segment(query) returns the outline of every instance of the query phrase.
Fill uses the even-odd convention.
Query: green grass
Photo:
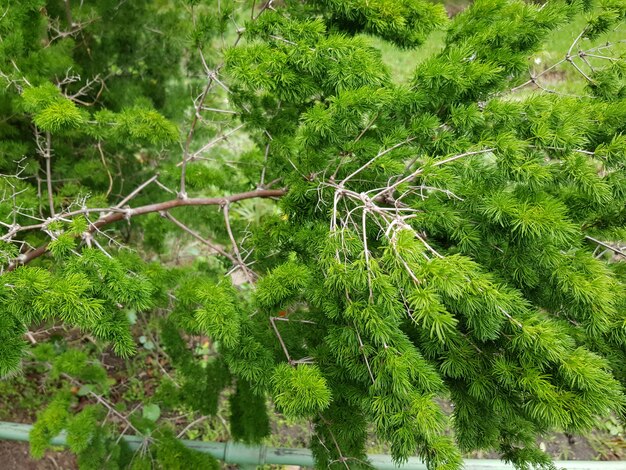
[[[418,48],[406,50],[398,47],[389,42],[373,37],[368,37],[374,47],[380,50],[382,54],[383,61],[388,67],[395,82],[398,83],[408,83],[413,75],[418,64],[441,51],[444,47],[445,31],[440,30],[432,33],[424,44]]]
[[[539,83],[547,89],[567,94],[584,95],[587,80],[572,64],[565,62],[548,70],[552,66],[565,58],[571,46],[586,25],[586,15],[579,15],[570,23],[552,32],[546,40],[542,49],[529,59],[529,79],[531,70],[535,76],[545,72],[539,79]],[[444,30],[434,32],[422,46],[409,50],[403,50],[386,41],[369,36],[370,43],[381,51],[383,60],[388,67],[395,83],[409,83],[417,66],[426,59],[443,50],[446,33]],[[608,43],[615,43],[613,47],[599,51],[598,55],[619,59],[626,53],[626,28],[622,27],[608,33],[593,41],[582,39],[572,48],[572,55],[578,54],[579,49],[586,50]],[[610,60],[587,56],[587,62],[594,68],[605,67]],[[574,60],[577,66],[588,76],[591,72],[590,66],[577,56]],[[519,92],[523,95],[533,92],[533,88],[529,86]]]
[[[626,51],[626,32],[622,25],[617,29],[606,34],[594,40],[582,39],[575,43],[576,39],[584,29],[587,21],[586,15],[580,15],[567,25],[553,32],[545,43],[543,49],[529,60],[529,69],[536,75],[545,72],[538,80],[541,85],[549,89],[568,94],[579,95],[586,94],[585,88],[588,82],[583,73],[589,77],[594,69],[601,68],[609,65],[610,60],[596,57],[587,57],[583,60],[575,55],[581,50],[584,51],[613,42],[613,46],[597,52],[599,55],[619,60]],[[546,72],[553,65],[564,59],[570,50],[573,60],[580,70],[570,63],[566,61]]]

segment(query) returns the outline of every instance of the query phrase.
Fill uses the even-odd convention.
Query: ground
[[[614,417],[608,417],[602,421],[599,427],[585,436],[573,436],[560,433],[551,434],[539,441],[540,446],[557,460],[626,460],[626,430]],[[45,382],[35,375],[29,375],[26,368],[24,375],[0,383],[0,420],[24,423],[33,423],[41,401],[45,399]],[[42,460],[37,461],[30,458],[27,443],[0,441],[0,470],[73,470],[77,468],[73,455],[68,452],[48,452]],[[286,420],[279,415],[274,415],[272,422],[273,433],[266,445],[280,447],[307,447],[311,434],[311,428],[305,423]],[[130,402],[144,394],[150,395],[155,385],[149,373],[131,381],[128,374],[129,368],[124,365],[124,361],[118,360],[114,371],[110,371],[118,381],[120,397],[124,396]],[[192,429],[188,431],[185,437],[189,439],[216,440],[221,441],[229,439],[228,430],[223,416],[228,410],[222,409],[217,417],[208,418]],[[368,441],[368,452],[373,453],[388,453],[388,449],[373,437]],[[497,458],[496,454],[476,452],[466,456],[470,458]],[[196,417],[192,416],[179,423],[181,428]],[[450,411],[449,404],[443,400],[441,404],[444,410]],[[16,405],[18,395],[20,399],[19,406]],[[133,390],[132,394],[121,393]]]
[[[41,460],[36,461],[29,457],[29,452],[28,443],[0,441],[0,464],[3,469],[10,470],[72,470],[77,468],[74,456],[68,452],[47,452],[45,457]]]

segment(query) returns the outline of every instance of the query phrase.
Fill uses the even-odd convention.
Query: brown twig
[[[237,260],[238,264],[241,268],[243,270],[244,274],[250,283],[254,283],[254,274],[247,267],[242,257],[236,240],[233,234],[230,222],[229,211],[229,202],[225,201],[222,205],[224,215],[224,219],[227,232],[233,248],[233,251]]]
[[[136,216],[167,211],[173,208],[187,206],[197,206],[218,205],[222,206],[243,200],[257,198],[271,198],[282,197],[287,193],[287,189],[266,189],[245,192],[222,197],[208,198],[199,198],[175,199],[166,201],[109,213],[89,225],[88,231],[92,233],[104,226],[126,219]],[[43,255],[48,251],[48,244],[46,243],[33,250],[24,253],[7,267],[6,271],[12,271],[20,265],[26,264]],[[82,211],[76,211],[74,215],[85,213],[86,209]]]
[[[352,178],[372,164],[375,160],[385,155],[402,146],[414,141],[418,137],[410,137],[380,152],[375,156],[341,181],[340,186],[344,186],[346,182]]]
[[[190,128],[187,135],[183,150],[183,159],[181,163],[182,166],[181,171],[180,190],[179,195],[182,199],[186,198],[186,168],[189,157],[190,159],[190,154],[189,150],[200,115],[200,110],[203,105],[207,95],[213,84],[213,78],[210,77],[198,100]]]
[[[217,137],[204,145],[198,150],[191,155],[189,154],[188,149],[186,152],[187,158],[177,164],[177,166],[181,166],[185,168],[187,163],[194,161],[198,159],[200,154],[209,149],[209,148],[223,140],[227,139],[228,137],[240,129],[245,125],[241,124],[227,132]],[[181,183],[182,185],[182,178]]]
[[[51,171],[51,160],[52,156],[51,141],[51,136],[50,132],[46,131],[46,138],[45,147],[41,146],[38,139],[38,144],[39,150],[45,161],[46,182],[47,186],[49,208],[51,216],[55,215],[54,203],[53,198],[52,176]],[[40,136],[37,130],[37,137]]]
[[[65,6],[66,22],[67,20],[68,28],[71,30],[73,27],[73,20],[70,2],[70,0],[65,0],[64,2]]]
[[[347,462],[348,458],[344,456],[339,445],[337,440],[331,428],[331,423],[326,419],[325,419],[321,413],[318,413],[320,420],[324,422],[326,425],[331,438],[338,453],[339,458],[338,461],[344,464],[345,467],[349,470],[349,466]]]
[[[190,423],[177,434],[177,438],[179,439],[183,437],[188,430],[189,430],[194,426],[198,424],[207,419],[208,419],[208,416],[202,416],[197,419],[193,421]]]
[[[265,148],[264,157],[264,161],[261,174],[260,181],[258,188],[264,188],[265,186],[265,182],[266,170],[268,161],[270,146],[270,142],[268,141]]]
[[[355,332],[356,332],[359,343],[359,347],[363,355],[368,372],[373,384],[375,384],[375,381],[372,370],[370,366],[369,361],[365,352],[365,349],[364,344],[358,331],[356,325],[356,323],[354,323]]]
[[[128,418],[116,410],[114,406],[112,405],[100,395],[90,390],[88,394],[97,400],[101,404],[107,408],[109,412],[113,414],[123,421],[127,427],[133,430],[139,437],[142,433],[130,422]],[[65,373],[60,374],[75,384],[77,386],[83,385],[73,377]]]
[[[125,204],[136,196],[140,192],[146,187],[153,182],[157,180],[159,175],[158,173],[153,176],[140,185],[134,190],[115,206],[115,208],[122,208]]]
[[[425,168],[421,167],[403,178],[386,187],[372,199],[374,199],[385,194],[391,194],[397,187],[406,182],[412,181],[417,176],[424,172]],[[494,151],[496,149],[490,148],[479,150],[471,151],[456,155],[443,159],[434,161],[432,164],[433,167],[438,167],[465,157]]]
[[[292,365],[293,362],[286,346],[274,321],[278,318],[276,317],[270,317],[269,319],[273,329],[278,339],[282,349],[284,353],[289,364]]]
[[[161,216],[169,220],[186,232],[207,246],[221,255],[229,259],[235,265],[239,264],[237,259],[229,253],[222,249],[219,245],[215,244],[199,235],[199,234],[181,222],[173,216],[167,211],[161,212]]]
[[[102,147],[102,142],[99,140],[96,146],[99,152],[101,161],[106,172],[109,180],[109,185],[105,196],[107,199],[112,190],[113,184],[113,178],[106,162],[106,161]]]

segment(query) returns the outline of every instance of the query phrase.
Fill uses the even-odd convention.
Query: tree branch
[[[105,193],[105,198],[108,198],[112,190],[113,186],[113,178],[106,162],[101,140],[100,139],[96,145],[100,156],[101,161],[106,172],[108,177],[109,183],[106,194]]]
[[[242,257],[236,241],[233,234],[230,222],[229,211],[229,202],[226,202],[223,206],[224,219],[228,235],[231,242],[236,259],[244,274],[250,283],[254,283],[254,276],[247,267]]]
[[[190,153],[190,148],[193,137],[199,118],[200,111],[209,92],[213,84],[213,79],[210,77],[201,94],[198,99],[198,103],[196,106],[193,119],[184,144],[183,155],[180,184],[180,190],[179,194],[182,199],[186,198],[186,169],[187,163],[191,156]]]
[[[262,189],[230,195],[222,197],[206,198],[175,199],[124,210],[107,214],[89,225],[88,232],[92,233],[104,226],[126,219],[136,216],[152,213],[164,212],[177,207],[188,206],[198,206],[217,205],[221,206],[247,199],[260,198],[271,198],[282,197],[287,193],[287,189]],[[48,242],[36,248],[21,255],[7,267],[6,272],[13,271],[20,265],[24,265],[45,254],[48,250]],[[80,214],[83,211],[77,211],[76,215]]]
[[[607,243],[599,240],[590,236],[586,235],[585,238],[619,255],[626,257],[626,252],[623,251],[618,248]]]
[[[191,235],[193,237],[201,242],[211,249],[215,251],[219,254],[229,259],[234,265],[238,265],[239,263],[237,259],[223,249],[218,245],[204,238],[196,232],[181,222],[176,218],[169,213],[164,211],[161,215],[172,222],[184,231]]]
[[[50,214],[53,218],[55,215],[55,211],[53,197],[53,193],[51,165],[52,152],[51,143],[51,136],[50,132],[46,131],[45,136],[45,143],[43,146],[40,140],[40,134],[37,128],[35,130],[36,138],[38,150],[40,154],[44,159],[45,163],[45,167],[46,181]]]

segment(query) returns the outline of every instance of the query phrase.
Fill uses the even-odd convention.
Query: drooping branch
[[[226,206],[229,204],[248,199],[261,198],[277,198],[285,195],[288,189],[259,189],[251,191],[235,194],[228,196],[209,198],[202,198],[174,199],[157,203],[131,208],[109,213],[89,225],[87,232],[90,234],[105,226],[122,220],[141,215],[164,212],[177,207],[188,206],[205,206],[209,205]],[[15,269],[20,265],[24,265],[45,254],[48,250],[48,242],[37,248],[22,254],[7,267],[6,271],[11,271]],[[80,215],[83,211],[76,211],[73,215]],[[90,212],[86,208],[85,213]]]

